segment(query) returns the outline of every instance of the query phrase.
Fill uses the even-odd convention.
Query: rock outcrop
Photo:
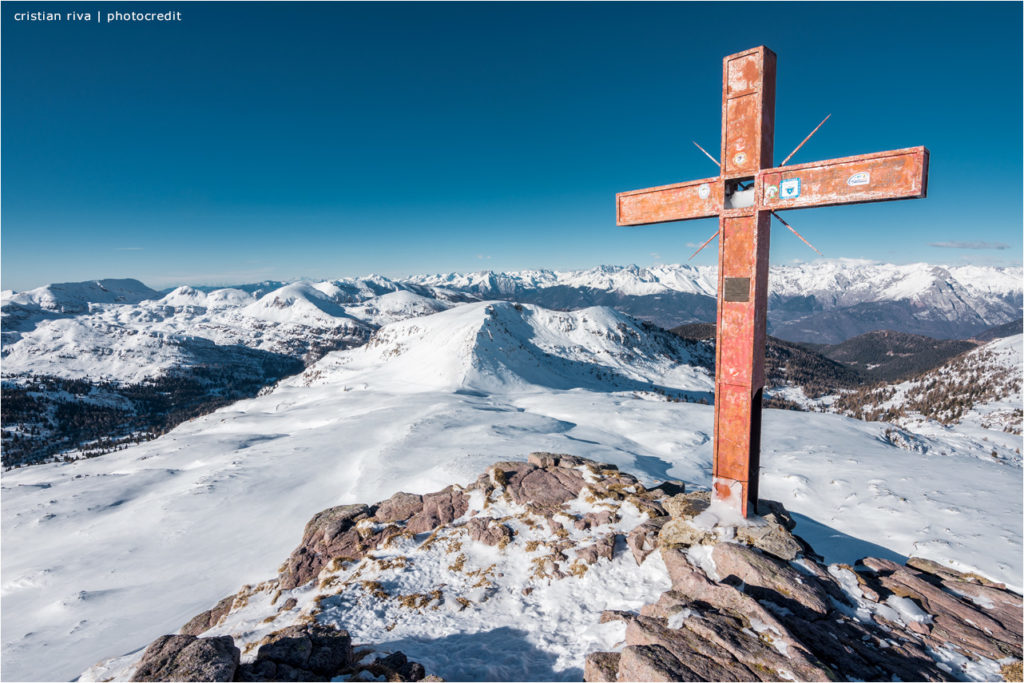
[[[985,661],[1009,680],[1018,673],[1022,642],[1022,598],[998,584],[913,557],[906,566],[878,558],[864,558],[857,566],[823,565],[806,543],[791,533],[796,524],[780,504],[762,500],[759,518],[744,526],[714,526],[699,517],[711,505],[705,493],[677,494],[662,503],[670,518],[643,523],[629,537],[639,562],[649,548],[656,523],[659,548],[672,582],[672,589],[635,614],[617,612],[608,617],[627,622],[625,645],[620,653],[596,652],[588,655],[583,675],[587,681],[670,680],[957,680],[970,674],[959,667]]]
[[[370,663],[357,663],[348,632],[313,622],[291,626],[273,633],[264,639],[252,661],[240,663],[240,652],[231,636],[200,638],[190,635],[166,635],[155,640],[146,650],[136,668],[132,681],[328,681],[340,676],[355,680],[421,681],[427,676],[421,664],[410,661],[401,651],[374,658]]]
[[[132,681],[233,681],[239,665],[240,653],[230,636],[200,638],[190,635],[165,635],[157,639],[147,647],[135,671]]]
[[[346,606],[364,600],[388,620],[387,630],[427,609],[456,613],[487,601],[495,592],[496,565],[468,567],[464,543],[475,543],[490,558],[519,555],[531,576],[521,595],[554,581],[571,581],[624,556],[649,570],[652,555],[662,560],[672,587],[638,611],[605,611],[600,620],[625,623],[621,652],[589,652],[583,670],[585,681],[670,680],[953,680],[967,677],[1020,675],[1022,598],[1001,585],[915,557],[905,565],[870,557],[853,566],[825,564],[795,532],[795,521],[780,503],[761,501],[758,516],[741,525],[724,525],[707,491],[687,492],[681,482],[666,482],[650,489],[615,467],[568,455],[534,452],[526,462],[498,462],[468,487],[454,486],[429,494],[398,493],[373,505],[342,505],[315,514],[277,577],[256,587],[248,586],[187,622],[180,635],[161,637],[148,648],[134,670],[135,680],[327,680],[344,675],[348,680],[431,681],[424,667],[399,653],[369,643],[355,644],[345,630]],[[401,594],[402,570],[428,560],[434,562],[437,584]],[[234,637],[222,635],[234,622],[247,624]]]

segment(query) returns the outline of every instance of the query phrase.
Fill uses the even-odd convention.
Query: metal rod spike
[[[795,235],[813,250],[823,257],[825,255],[816,248],[793,228],[774,211],[770,213],[777,219]]]
[[[691,256],[688,260],[691,260],[698,254],[720,233],[720,228],[710,237],[703,243],[700,246]]]
[[[830,117],[832,114],[828,114],[818,125],[782,162],[779,166],[780,167],[784,166],[795,154],[820,128]]]
[[[715,159],[695,141],[692,141],[695,146],[701,151],[714,163],[721,169],[721,163]]]

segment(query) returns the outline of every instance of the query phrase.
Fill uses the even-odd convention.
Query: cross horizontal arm
[[[927,179],[929,152],[924,146],[764,170],[761,174],[761,207],[774,210],[804,208],[926,197],[927,192]]]
[[[721,187],[718,177],[715,177],[620,193],[616,195],[617,225],[626,226],[702,218],[715,216],[720,212],[722,205]]]

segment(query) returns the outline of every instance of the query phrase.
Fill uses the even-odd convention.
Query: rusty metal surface
[[[914,148],[862,155],[763,171],[763,194],[760,205],[774,210],[805,208],[925,197],[929,152],[924,146]],[[781,183],[799,181],[799,195],[794,198],[786,198],[780,188]]]
[[[722,146],[722,178],[753,176],[759,170],[772,164],[775,77],[776,57],[768,48],[761,46],[723,59]]]
[[[617,216],[617,226],[639,225],[678,220],[685,220],[715,216],[721,211],[723,191],[718,177],[698,180],[616,194]]]
[[[751,499],[756,500],[756,493],[752,495],[751,481],[756,481],[757,471],[752,454],[752,445],[759,442],[759,430],[752,429],[755,409],[760,410],[760,392],[764,384],[764,353],[771,213],[766,211],[749,209],[726,212],[720,219],[720,232],[716,367],[716,401],[714,449],[714,477],[731,482],[728,496],[716,494],[719,499],[729,499],[743,513]],[[737,296],[735,283],[746,284],[746,297]]]
[[[763,46],[725,57],[723,61],[721,176],[617,194],[617,225],[636,225],[719,216],[719,248],[713,488],[715,498],[726,502],[746,516],[757,508],[761,402],[764,380],[769,244],[772,211],[778,210],[923,197],[927,196],[928,150],[920,147],[771,169],[773,149],[776,69],[776,55]],[[725,183],[749,177],[754,179],[754,206],[724,209]]]

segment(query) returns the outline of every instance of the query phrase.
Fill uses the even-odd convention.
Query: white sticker
[[[737,154],[733,157],[734,163],[738,166],[744,164],[747,158],[745,153],[741,152]]]
[[[778,194],[779,190],[777,186],[771,185],[766,188],[765,193],[766,191],[766,196],[770,199],[775,198]]]
[[[801,183],[800,178],[791,178],[780,181],[779,189],[780,195],[782,199],[795,199],[800,196],[801,188]]]
[[[856,186],[869,184],[870,180],[870,175],[868,171],[864,171],[853,174],[847,179],[847,185],[852,186]]]
[[[710,188],[709,184],[705,183],[700,185],[698,189],[698,195],[700,199],[707,199],[710,193]]]

